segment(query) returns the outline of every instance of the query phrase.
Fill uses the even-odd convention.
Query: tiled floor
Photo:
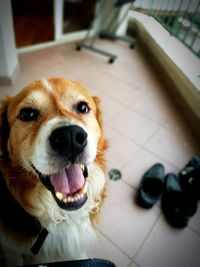
[[[200,150],[197,141],[192,135],[181,114],[168,95],[167,90],[155,71],[153,65],[138,46],[135,50],[131,50],[123,43],[117,43],[106,41],[98,41],[99,46],[118,54],[120,56],[113,65],[108,64],[103,57],[84,50],[77,52],[74,44],[68,44],[20,55],[21,74],[16,84],[11,87],[1,87],[0,96],[7,94],[14,94],[30,81],[46,77],[57,76],[63,76],[68,79],[78,80],[89,89],[91,93],[101,97],[105,124],[105,134],[109,140],[110,146],[107,156],[108,170],[112,168],[120,169],[122,173],[122,179],[118,181],[108,181],[108,191],[107,198],[102,210],[102,214],[98,229],[98,243],[91,251],[91,256],[110,259],[119,267],[192,267],[200,267],[200,208],[190,222],[187,228],[179,230],[168,225],[163,216],[159,204],[148,210],[144,210],[135,204],[134,199],[142,175],[154,162],[162,162],[165,166],[167,172],[173,172],[177,173],[192,156],[200,154]]]

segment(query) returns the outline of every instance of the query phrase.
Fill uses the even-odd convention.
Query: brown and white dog
[[[95,238],[94,223],[99,212],[99,207],[103,201],[105,188],[105,170],[104,153],[107,147],[107,143],[103,136],[101,113],[99,109],[99,99],[91,96],[80,84],[60,78],[53,78],[36,81],[30,84],[14,97],[7,97],[0,101],[0,211],[0,240],[10,261],[10,266],[23,264],[23,259],[30,260],[30,263],[47,262],[58,260],[85,258],[88,246]],[[33,257],[33,253],[38,255]]]

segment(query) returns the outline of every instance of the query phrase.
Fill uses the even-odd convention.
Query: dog
[[[14,97],[6,97],[0,101],[0,229],[0,240],[8,261],[8,266],[13,266],[31,263],[52,262],[58,260],[69,260],[87,258],[88,247],[95,241],[95,226],[99,216],[99,211],[105,197],[105,152],[107,148],[107,142],[103,134],[102,116],[99,106],[100,102],[99,98],[90,96],[87,90],[78,83],[60,78],[51,78],[32,82]]]

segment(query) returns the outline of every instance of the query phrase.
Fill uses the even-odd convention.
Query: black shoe
[[[197,202],[198,202],[196,197],[186,193],[183,190],[178,179],[175,174],[171,173],[166,175],[164,192],[162,198],[162,206],[163,212],[166,218],[171,225],[178,228],[183,228],[187,226],[188,224],[189,219],[193,216],[197,209]]]
[[[152,207],[160,198],[162,194],[164,186],[164,167],[161,163],[156,163],[145,173],[143,177],[137,194],[136,199],[137,204],[144,208],[148,209]]]
[[[183,189],[183,190],[189,194],[193,195],[194,194],[196,195],[199,200],[200,198],[200,157],[195,156],[190,159],[190,160],[182,170],[180,171],[179,176],[180,182]]]

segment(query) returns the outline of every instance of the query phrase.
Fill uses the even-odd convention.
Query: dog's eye
[[[77,111],[80,113],[88,113],[90,110],[90,108],[86,102],[82,101],[78,103],[76,109],[77,107]]]
[[[39,111],[35,109],[31,108],[24,108],[22,109],[21,109],[19,113],[17,118],[23,121],[29,121],[36,120],[39,114]]]

